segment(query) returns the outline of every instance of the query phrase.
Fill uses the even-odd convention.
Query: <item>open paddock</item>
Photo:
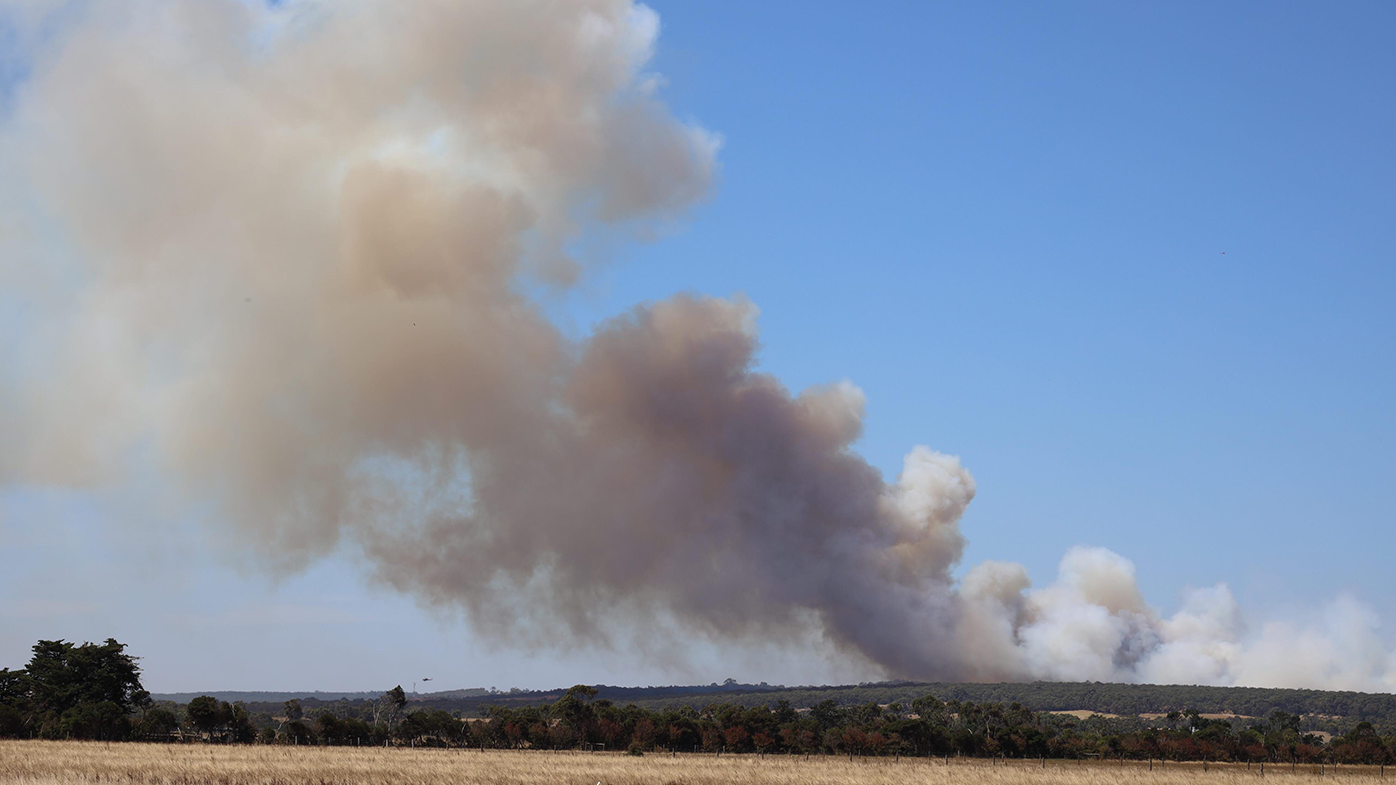
[[[431,785],[721,785],[902,785],[921,782],[930,785],[1065,785],[1069,783],[1163,785],[1197,783],[1258,785],[1262,780],[1280,783],[1384,783],[1383,771],[1373,767],[1298,766],[1266,764],[1263,775],[1259,764],[1209,764],[1205,773],[1201,763],[1148,764],[1140,762],[1059,761],[962,759],[809,757],[776,755],[648,754],[640,758],[617,753],[329,747],[178,745],[84,742],[0,741],[0,785],[57,785],[71,783],[102,783],[106,785]]]

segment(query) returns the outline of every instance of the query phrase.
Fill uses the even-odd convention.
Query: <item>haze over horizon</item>
[[[25,2],[0,3],[0,668],[21,666],[35,638],[120,639],[144,660],[150,690],[322,688],[430,676],[440,686],[755,682],[1087,680],[1395,690],[1393,542],[1396,295],[1396,110],[1389,106],[1396,56],[1380,39],[1396,12],[1376,2],[1326,10],[1192,4],[1093,9],[1003,4],[890,5],[887,13],[610,0],[401,5],[385,1]]]

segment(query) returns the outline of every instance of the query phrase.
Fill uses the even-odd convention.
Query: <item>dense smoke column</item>
[[[1070,550],[1054,583],[1035,590],[1020,564],[987,562],[954,579],[964,544],[958,525],[976,484],[957,459],[917,446],[891,483],[851,449],[862,429],[863,395],[848,382],[792,393],[756,369],[756,308],[742,300],[681,296],[633,308],[579,339],[562,333],[527,294],[541,287],[564,291],[588,272],[568,251],[584,238],[652,231],[707,197],[717,176],[715,135],[675,119],[657,97],[661,79],[646,72],[658,31],[658,16],[630,0],[475,0],[470,2],[157,0],[80,4],[34,0],[7,9],[28,69],[0,123],[0,308],[0,324],[22,324],[0,348],[0,484],[100,486],[158,479],[168,498],[150,500],[216,519],[220,531],[268,571],[291,571],[341,546],[364,553],[373,577],[437,607],[462,611],[479,632],[514,645],[615,645],[619,634],[667,624],[718,639],[796,640],[815,627],[833,647],[865,658],[890,675],[929,679],[1099,679],[1396,688],[1396,666],[1368,611],[1343,599],[1316,625],[1264,625],[1244,647],[1241,615],[1224,585],[1196,592],[1168,619],[1143,602],[1130,562],[1101,548]]]
[[[272,569],[292,569],[350,539],[369,557],[375,577],[439,605],[463,609],[480,629],[518,637],[530,625],[566,639],[608,640],[611,617],[671,619],[713,636],[780,636],[816,619],[834,643],[901,671],[955,667],[948,637],[950,570],[962,547],[955,523],[974,486],[955,460],[918,449],[893,488],[848,447],[861,431],[862,395],[846,383],[793,395],[754,370],[755,309],[746,302],[683,297],[634,309],[580,342],[565,338],[522,292],[534,285],[566,286],[583,271],[565,250],[580,233],[662,222],[706,195],[715,175],[715,136],[673,119],[653,95],[658,80],[644,72],[658,29],[654,13],[630,2],[288,3],[274,8],[223,0],[212,2],[133,2],[41,18],[62,31],[35,52],[36,69],[5,132],[10,161],[26,178],[25,208],[60,228],[71,248],[25,248],[75,262],[71,277],[54,280],[42,261],[7,271],[35,291],[53,285],[59,317],[44,324],[45,363],[17,379],[4,468],[9,480],[77,483],[119,480],[131,451],[146,451],[188,506],[215,508],[232,536]]]
[[[375,532],[372,549],[381,577],[404,589],[465,606],[477,619],[490,617],[490,607],[515,608],[499,595],[519,596],[538,578],[544,606],[577,635],[597,632],[597,612],[637,603],[668,611],[703,630],[720,635],[770,635],[795,626],[799,610],[816,610],[831,637],[893,667],[924,671],[953,665],[952,640],[941,635],[949,618],[950,568],[962,545],[955,522],[973,494],[973,481],[955,460],[920,448],[909,457],[900,485],[889,488],[866,462],[847,448],[860,432],[862,397],[844,384],[790,396],[774,379],[750,371],[755,345],[752,308],[744,303],[680,296],[603,324],[571,370],[561,413],[541,440],[529,437],[472,457],[470,512],[433,518],[424,532],[405,536],[396,528]]]

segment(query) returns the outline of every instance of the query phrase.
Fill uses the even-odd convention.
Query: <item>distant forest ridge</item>
[[[328,702],[339,700],[374,700],[381,696],[382,691],[333,692],[329,691],[289,691],[285,692],[273,691],[198,691],[194,692],[152,693],[151,698],[157,701],[168,701],[183,704],[197,697],[208,695],[227,702],[282,702],[293,699],[307,699]]]
[[[152,693],[152,699],[183,704],[199,696],[211,696],[222,701],[252,703],[282,702],[293,699],[316,702],[378,700],[384,690],[344,692],[318,691],[210,691]],[[407,692],[408,701],[435,702],[457,700],[466,700],[484,705],[508,704],[515,705],[541,705],[555,700],[567,691],[567,687],[543,690],[524,690],[515,688],[505,691],[481,687],[415,693]],[[628,701],[627,695],[646,696],[656,699],[666,696],[724,694],[735,691],[743,694],[792,689],[842,689],[838,687],[789,688],[782,686],[729,682],[724,684],[635,687],[601,686],[601,698],[615,702]]]
[[[719,684],[683,686],[631,687],[597,685],[597,697],[621,705],[632,703],[650,709],[683,706],[701,707],[717,702],[748,706],[772,706],[784,699],[797,708],[811,707],[828,699],[844,705],[907,703],[928,693],[942,700],[1008,703],[1016,702],[1033,711],[1081,711],[1128,716],[1194,709],[1202,713],[1265,717],[1277,710],[1295,714],[1396,723],[1396,694],[1299,689],[1059,682],[1007,683],[932,683],[897,681],[838,686],[779,686],[730,682]],[[474,714],[486,706],[537,706],[557,701],[567,689],[497,691],[479,688],[408,695],[410,701],[431,707]],[[278,703],[295,697],[310,704],[374,699],[379,692],[217,692],[156,695],[152,697],[183,703],[202,693],[231,702]]]

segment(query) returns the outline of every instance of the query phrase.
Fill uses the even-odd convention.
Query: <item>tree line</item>
[[[1344,735],[1330,740],[1300,731],[1300,716],[1277,711],[1266,719],[1245,721],[1205,718],[1195,709],[1171,712],[1151,726],[1129,728],[1103,717],[1080,718],[1030,710],[1019,703],[943,701],[929,693],[907,703],[842,705],[829,698],[809,708],[797,708],[783,698],[771,706],[747,706],[725,703],[652,709],[595,698],[597,689],[578,684],[551,705],[522,707],[494,706],[463,723],[440,709],[425,709],[409,714],[397,737],[418,744],[466,745],[493,748],[573,749],[579,746],[644,753],[654,751],[722,753],[948,756],[1028,758],[1253,761],[1299,764],[1325,762],[1384,764],[1392,761],[1396,737],[1382,738],[1370,722],[1358,722]]]
[[[675,702],[659,708],[604,699],[597,687],[579,685],[558,693],[555,701],[533,705],[484,704],[471,714],[410,700],[399,685],[373,700],[306,701],[289,700],[277,705],[231,703],[203,694],[183,704],[155,700],[142,688],[137,660],[116,640],[97,644],[39,640],[25,669],[0,669],[0,737],[339,745],[463,746],[499,749],[607,749],[642,754],[657,751],[724,753],[1086,758],[1160,760],[1265,761],[1294,764],[1324,762],[1384,764],[1393,760],[1396,738],[1369,721],[1356,721],[1331,740],[1305,730],[1303,716],[1277,708],[1262,718],[1207,718],[1197,707],[1171,711],[1157,719],[1090,717],[1085,719],[1035,710],[1018,701],[972,701],[925,692],[907,701],[844,703],[830,697],[802,707],[783,696],[757,706],[716,699],[698,706]]]
[[[928,693],[943,701],[1006,704],[1016,702],[1036,712],[1082,711],[1130,716],[1195,709],[1204,714],[1228,714],[1266,718],[1276,711],[1300,715],[1302,729],[1343,735],[1358,721],[1369,721],[1382,732],[1396,731],[1396,695],[1322,690],[1182,685],[1117,684],[1081,682],[986,683],[937,683],[896,681],[836,686],[784,686],[741,684],[729,679],[726,683],[686,687],[619,687],[597,684],[598,698],[653,709],[687,705],[699,710],[712,703],[730,703],[748,707],[773,705],[782,698],[797,706],[808,707],[830,699],[842,705],[907,703]],[[415,699],[434,708],[474,715],[484,706],[501,705],[516,707],[545,705],[556,701],[565,690],[511,690],[476,694],[436,693]]]

